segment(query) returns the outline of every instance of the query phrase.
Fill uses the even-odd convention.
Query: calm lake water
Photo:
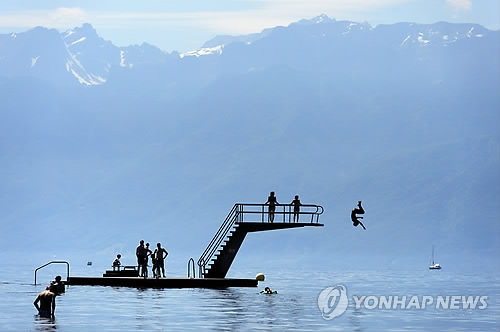
[[[40,273],[38,281],[44,284],[34,286],[34,266],[9,266],[0,273],[0,287],[2,294],[0,305],[0,331],[164,331],[171,330],[256,331],[439,331],[500,331],[500,279],[498,273],[460,273],[443,270],[439,271],[420,270],[412,271],[337,271],[333,272],[267,271],[265,282],[259,284],[259,288],[232,288],[220,290],[204,289],[145,289],[87,286],[70,286],[65,294],[57,297],[56,317],[52,320],[38,317],[32,301],[56,273],[65,276],[65,267]],[[422,309],[368,309],[362,306],[356,309],[352,295],[400,296],[488,296],[486,309],[436,309],[434,304]],[[347,290],[349,304],[344,314],[331,320],[324,320],[318,305],[318,296],[322,290],[335,285],[344,285]],[[267,285],[278,291],[277,295],[261,295],[257,293]],[[249,277],[256,273],[243,273],[233,277]],[[72,275],[82,275],[72,267]]]

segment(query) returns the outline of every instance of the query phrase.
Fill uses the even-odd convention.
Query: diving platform
[[[250,222],[243,223],[236,223],[241,231],[252,232],[267,231],[274,230],[289,229],[293,228],[310,227],[322,227],[325,225],[318,223],[272,223]]]
[[[318,205],[302,204],[299,211],[294,210],[293,204],[278,204],[272,211],[267,204],[259,204],[237,203],[233,207],[212,240],[198,260],[199,271],[199,275],[205,278],[225,278],[238,251],[248,233],[266,231],[287,229],[305,227],[321,227],[325,225],[319,223],[319,217],[323,212],[323,207]]]
[[[299,211],[291,204],[277,204],[272,208],[265,204],[236,203],[233,207],[212,239],[198,260],[198,277],[196,277],[195,264],[193,257],[189,260],[187,278],[147,278],[139,277],[135,266],[122,266],[105,272],[102,277],[69,277],[69,263],[64,261],[56,261],[50,262],[40,267],[35,270],[35,285],[37,271],[50,264],[57,263],[67,264],[67,278],[65,285],[80,285],[149,288],[216,288],[239,287],[257,287],[259,279],[255,278],[245,279],[225,278],[245,238],[248,233],[308,227],[321,227],[325,225],[319,223],[319,217],[323,212],[323,208],[319,205],[301,204]]]

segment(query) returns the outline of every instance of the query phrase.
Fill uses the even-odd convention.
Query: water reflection
[[[57,329],[56,321],[55,317],[43,317],[39,315],[35,315],[34,318],[37,331],[41,331],[45,332],[56,331]]]
[[[261,311],[261,316],[257,319],[264,323],[267,327],[271,328],[275,327],[275,323],[277,316],[281,313],[276,311],[276,300],[277,302],[276,295],[272,294],[258,294],[262,300]]]
[[[350,314],[349,319],[351,326],[352,330],[358,332],[363,330],[361,326],[361,320],[363,313],[358,308],[354,307],[353,311],[349,310],[348,313]],[[349,306],[351,307],[350,309],[352,309],[353,306]]]
[[[136,324],[135,329],[138,331],[146,331],[150,325],[148,314],[150,310],[149,306],[148,295],[151,291],[150,289],[141,288],[137,288],[135,293],[137,301],[134,301],[135,305],[135,316]]]
[[[247,307],[244,305],[243,294],[240,290],[232,288],[225,289],[212,289],[207,295],[215,300],[211,309],[207,314],[212,315],[215,313],[217,317],[214,321],[214,325],[212,329],[216,331],[220,331],[241,330],[244,322],[248,314]]]

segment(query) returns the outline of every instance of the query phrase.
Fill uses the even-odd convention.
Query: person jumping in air
[[[352,209],[351,215],[351,219],[353,223],[353,226],[357,227],[359,223],[363,228],[365,231],[366,229],[362,222],[357,219],[363,219],[363,217],[359,216],[356,215],[359,214],[364,214],[365,212],[361,205],[361,201],[358,201],[357,206],[357,208]]]

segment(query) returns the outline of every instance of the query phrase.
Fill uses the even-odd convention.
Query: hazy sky
[[[310,18],[323,14],[338,20],[365,21],[373,25],[400,22],[432,23],[440,21],[478,23],[490,29],[498,30],[500,26],[500,1],[496,0],[251,0],[191,0],[185,1],[147,0],[143,1],[131,0],[20,0],[12,1],[0,1],[0,33],[21,32],[36,26],[41,26],[65,30],[86,23],[91,23],[102,37],[119,46],[124,46],[146,42],[153,44],[167,51],[186,51],[198,48],[206,41],[219,34],[237,35],[258,32],[265,28],[280,25],[285,25],[303,18]]]

